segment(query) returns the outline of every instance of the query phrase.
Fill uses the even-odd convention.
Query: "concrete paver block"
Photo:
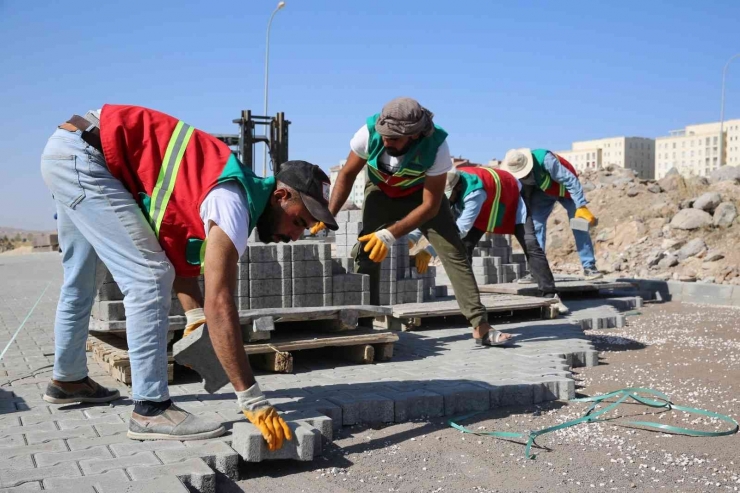
[[[187,493],[188,490],[178,477],[174,476],[162,476],[155,479],[149,480],[109,483],[111,484],[103,484],[98,490],[99,493]]]
[[[339,429],[342,425],[342,408],[338,405],[326,399],[318,398],[307,398],[299,401],[295,401],[278,404],[274,407],[283,412],[298,411],[316,411],[330,418],[334,429]]]
[[[44,479],[43,484],[45,490],[53,490],[84,491],[91,488],[94,488],[99,491],[104,484],[121,483],[130,481],[122,468],[102,474],[97,474],[88,476],[80,477],[67,476]],[[70,463],[65,465],[73,466],[77,469],[76,464]]]
[[[194,458],[175,463],[156,466],[137,466],[127,469],[128,473],[134,481],[151,480],[163,477],[169,477],[176,476],[189,490],[193,490],[202,493],[215,493],[216,483],[214,471],[205,464],[204,460]]]
[[[342,422],[344,426],[359,424],[386,423],[394,422],[395,418],[394,409],[394,401],[382,395],[373,393],[367,393],[356,395],[338,393],[327,396],[328,400],[337,404],[342,408]]]
[[[95,459],[83,460],[79,463],[82,470],[86,476],[105,473],[114,470],[123,469],[135,466],[140,466],[159,465],[160,463],[156,456],[151,452],[139,452],[126,457],[107,459]]]
[[[200,458],[212,469],[221,473],[233,480],[238,480],[238,456],[236,452],[224,442],[216,441],[211,442],[201,441],[186,442],[186,447],[174,449],[163,449],[155,452],[157,456],[164,464],[168,464],[180,462],[193,458]]]
[[[484,411],[490,409],[490,389],[480,386],[472,384],[457,384],[448,386],[435,386],[433,389],[434,392],[442,395],[444,399],[444,410],[445,416],[450,416],[477,411]]]
[[[229,383],[229,379],[219,361],[216,355],[209,337],[207,326],[203,325],[187,337],[180,340],[173,347],[173,355],[176,362],[182,365],[188,366],[198,372],[203,379],[204,383],[204,387],[207,392],[213,393]]]
[[[396,423],[406,422],[412,420],[440,417],[444,415],[444,399],[443,395],[430,391],[422,389],[398,392],[391,394],[382,393],[387,397],[393,399],[394,403],[394,419]]]
[[[250,423],[239,422],[234,424],[232,431],[233,436],[232,447],[246,462],[260,462],[264,460],[289,459],[304,461],[309,461],[313,459],[317,449],[320,450],[321,444],[321,435],[318,430],[304,423],[288,421],[287,423],[293,434],[293,440],[285,441],[282,448],[276,451],[269,451],[266,443],[260,431]]]

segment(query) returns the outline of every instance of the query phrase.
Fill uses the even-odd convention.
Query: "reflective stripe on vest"
[[[162,221],[174,187],[185,150],[194,131],[193,127],[181,121],[179,121],[169,141],[156,184],[152,191],[151,210],[149,215],[151,224],[158,239]]]
[[[501,183],[500,178],[497,173],[493,170],[489,168],[485,168],[492,176],[496,185],[496,192],[495,196],[491,205],[491,210],[488,222],[488,231],[493,231],[497,223],[499,213],[500,209],[500,202],[502,186]]]

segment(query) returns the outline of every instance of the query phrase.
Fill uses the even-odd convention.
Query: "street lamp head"
[[[280,1],[277,6],[277,10],[279,10],[283,8],[286,4],[286,2],[284,1]]]

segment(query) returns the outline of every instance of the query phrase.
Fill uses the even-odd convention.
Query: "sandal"
[[[502,346],[506,345],[510,343],[514,340],[514,336],[508,339],[502,339],[503,333],[500,331],[492,329],[482,338],[475,338],[475,346]]]

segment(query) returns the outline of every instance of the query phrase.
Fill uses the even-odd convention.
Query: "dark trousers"
[[[525,224],[516,224],[514,234],[523,250],[529,265],[530,271],[537,284],[541,296],[545,296],[550,297],[556,293],[554,278],[545,254],[537,240],[531,215],[528,212]],[[463,240],[467,253],[469,261],[472,262],[473,250],[486,232],[473,227]]]
[[[480,300],[480,294],[469,262],[447,199],[444,196],[438,214],[420,227],[421,232],[433,246],[440,258],[454,290],[456,299],[462,313],[474,328],[487,321],[487,312]],[[363,227],[361,236],[386,228],[403,218],[422,203],[422,189],[404,197],[391,198],[369,181],[365,191],[365,199],[363,207]],[[364,244],[356,243],[352,253],[355,260],[355,272],[370,275],[370,303],[378,306],[380,299],[379,290],[380,284],[381,264],[373,262],[364,250]]]

